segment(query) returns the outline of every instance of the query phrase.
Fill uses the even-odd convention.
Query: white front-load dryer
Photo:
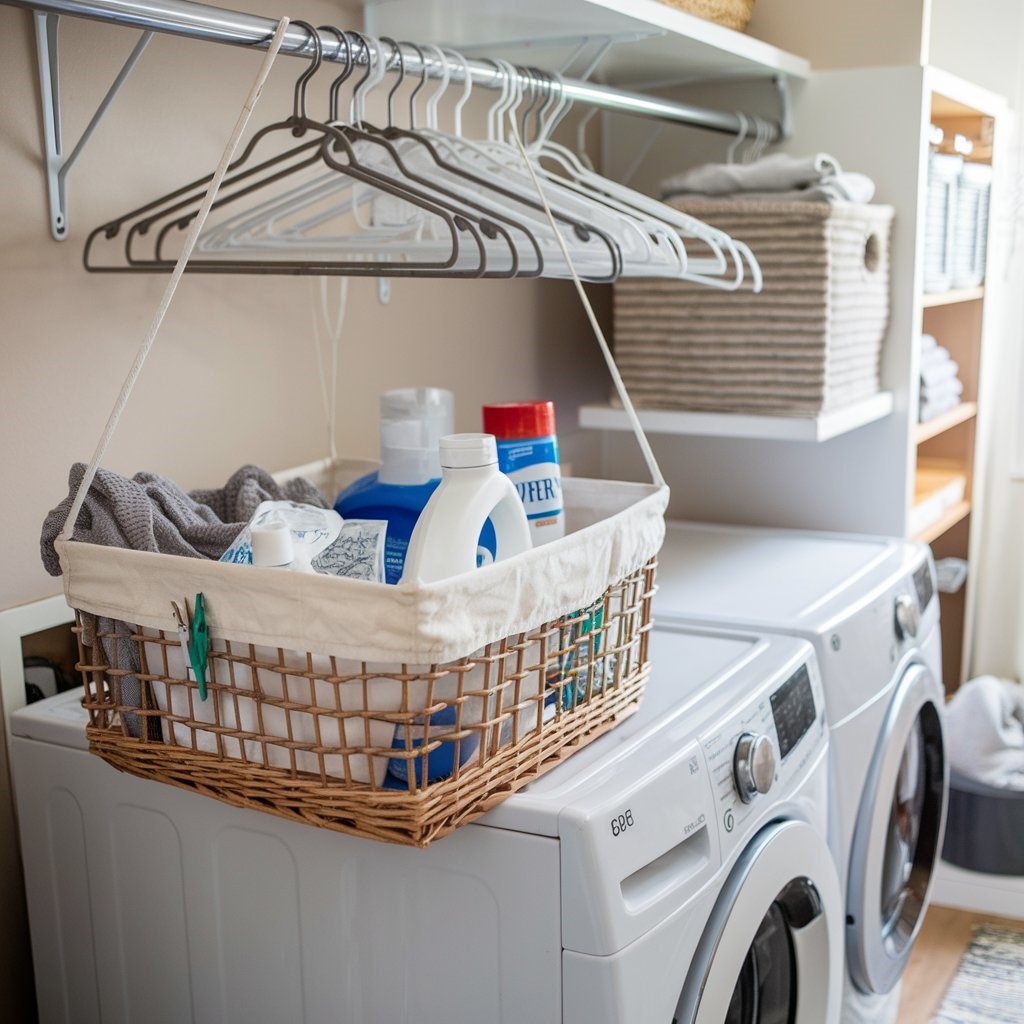
[[[926,908],[943,832],[948,773],[941,729],[942,686],[937,594],[930,551],[924,545],[886,538],[737,527],[671,522],[659,558],[658,589],[653,608],[655,630],[671,623],[728,625],[802,637],[813,644],[822,672],[831,736],[834,777],[832,839],[847,906],[847,959],[850,980],[858,993],[882,996],[894,989],[904,970]],[[855,1020],[859,1003],[854,992],[849,1017]]]
[[[653,673],[638,713],[484,817],[419,851],[312,828],[116,771],[85,750],[78,695],[65,693],[12,715],[12,755],[41,1022],[213,1022],[347,1024],[673,1024],[836,1024],[843,973],[843,909],[837,874],[827,842],[828,733],[820,675],[811,646],[799,640],[683,630],[650,637]]]

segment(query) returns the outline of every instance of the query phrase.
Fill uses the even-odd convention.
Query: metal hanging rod
[[[270,19],[183,0],[1,0],[6,3],[46,13],[70,15],[186,37],[248,47],[266,48],[277,24]],[[600,108],[698,127],[732,135],[756,133],[751,119],[740,119],[735,113],[718,111],[685,103],[660,99],[608,86],[566,79],[562,89],[567,99]],[[301,26],[288,27],[280,53],[310,57],[315,51],[310,33]],[[490,62],[469,59],[468,66],[474,85],[497,89],[506,78]],[[441,77],[442,63],[428,58],[423,61],[406,53],[403,60],[408,73],[421,74],[424,62],[429,76]],[[325,60],[338,61],[345,57],[345,47],[333,33],[325,32],[320,37]],[[785,136],[784,123],[769,122],[773,141]],[[353,47],[353,57],[364,64],[368,53],[361,47]],[[452,68],[450,78],[457,83],[463,80],[462,68]],[[394,48],[384,44],[389,66],[395,55]]]
[[[34,10],[42,101],[52,235],[60,241],[68,236],[66,181],[68,171],[154,32],[259,49],[266,48],[278,25],[271,19],[184,0],[0,0],[8,5]],[[70,156],[65,158],[61,138],[57,36],[61,14],[142,29],[145,33]],[[594,108],[640,116],[674,124],[693,126],[737,137],[757,135],[771,143],[789,135],[789,97],[785,78],[775,77],[781,116],[777,122],[660,98],[576,79],[560,79],[560,90],[567,100]],[[497,90],[508,83],[508,75],[489,60],[471,59],[448,66],[428,55],[401,51],[388,42],[381,42],[386,68],[403,66],[407,73],[464,82],[467,73],[475,86]],[[317,33],[323,58],[328,61],[348,61],[365,64],[375,59],[373,49],[365,45],[358,34],[340,37],[336,32]],[[279,53],[310,59],[315,54],[314,35],[301,25],[289,25]],[[524,86],[531,83],[527,72],[519,73]]]

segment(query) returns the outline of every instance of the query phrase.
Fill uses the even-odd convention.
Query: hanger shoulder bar
[[[0,0],[4,3],[41,12],[98,20],[197,39],[256,48],[267,48],[276,28],[275,20],[185,0]],[[566,79],[562,85],[566,97],[585,105],[736,135],[744,125],[736,114],[648,96],[608,86]],[[280,54],[309,57],[314,50],[311,34],[303,26],[291,24],[287,30]],[[475,86],[498,89],[506,77],[489,62],[469,60],[467,65]],[[346,45],[335,33],[325,32],[320,37],[324,60],[339,61],[346,55]],[[407,73],[419,74],[424,65],[429,76],[439,77],[442,69],[438,61],[425,56],[422,61],[407,54],[403,59]],[[360,47],[352,54],[357,63],[366,63],[368,54]],[[773,141],[784,136],[782,127],[776,123],[771,125]],[[453,81],[462,81],[462,69],[452,69],[448,72]],[[384,44],[389,63],[394,54],[388,44]]]

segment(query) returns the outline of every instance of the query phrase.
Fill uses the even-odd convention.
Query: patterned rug
[[[932,1024],[1020,1024],[1024,1019],[1024,931],[987,924],[976,928],[972,941],[962,956],[956,973],[947,990],[937,1015],[933,1017]]]

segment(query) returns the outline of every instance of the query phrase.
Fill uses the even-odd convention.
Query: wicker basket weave
[[[738,31],[745,30],[752,17],[755,0],[661,0],[663,3]]]
[[[482,814],[636,711],[649,673],[647,646],[654,568],[653,561],[607,589],[601,600],[568,616],[496,642],[454,664],[384,668],[369,663],[216,639],[211,644],[207,701],[199,700],[197,683],[188,677],[176,633],[110,622],[79,610],[77,627],[90,749],[118,769],[203,793],[223,801],[342,832],[421,847]],[[141,706],[126,701],[121,680],[136,675],[141,685]]]

